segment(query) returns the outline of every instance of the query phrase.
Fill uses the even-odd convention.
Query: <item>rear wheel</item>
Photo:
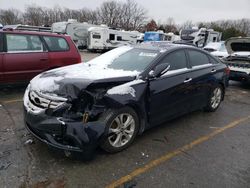
[[[209,97],[208,103],[206,107],[205,108],[206,111],[212,112],[216,111],[218,107],[219,107],[221,102],[223,98],[224,93],[222,88],[223,87],[219,85],[215,87],[212,91]]]
[[[106,136],[101,144],[101,148],[108,152],[113,153],[118,152],[128,147],[134,140],[138,132],[139,128],[139,121],[138,117],[136,113],[133,109],[129,107],[127,107],[117,110],[109,110],[102,118],[104,121],[106,125],[106,130],[107,136]]]

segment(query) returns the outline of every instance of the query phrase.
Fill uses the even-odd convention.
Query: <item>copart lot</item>
[[[4,87],[0,88],[0,183],[1,187],[95,187],[134,187],[180,187],[250,187],[250,84],[249,86],[234,82],[230,82],[230,86],[227,91],[225,99],[220,108],[214,113],[207,113],[200,111],[195,112],[152,129],[139,136],[131,147],[124,151],[113,155],[98,150],[95,159],[87,162],[65,157],[62,153],[51,150],[44,144],[40,143],[27,132],[24,126],[22,111],[22,95],[26,86],[20,86]],[[83,52],[83,60],[86,61],[97,55]]]

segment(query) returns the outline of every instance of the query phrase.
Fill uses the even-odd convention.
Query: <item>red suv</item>
[[[43,71],[72,64],[81,63],[81,57],[75,45],[71,39],[70,36],[50,33],[30,31],[7,30],[3,31],[0,31],[0,83],[9,83],[24,82],[28,81],[35,76]]]

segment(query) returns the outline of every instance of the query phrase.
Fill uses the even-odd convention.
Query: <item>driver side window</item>
[[[169,54],[163,59],[161,63],[166,63],[170,64],[170,67],[169,72],[172,71],[176,70],[183,69],[187,68],[187,61],[186,57],[185,52],[184,50],[179,50],[174,52],[173,52]]]

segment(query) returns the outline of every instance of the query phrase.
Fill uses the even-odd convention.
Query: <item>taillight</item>
[[[230,74],[230,70],[229,67],[226,67],[225,70],[226,75],[229,75]]]

